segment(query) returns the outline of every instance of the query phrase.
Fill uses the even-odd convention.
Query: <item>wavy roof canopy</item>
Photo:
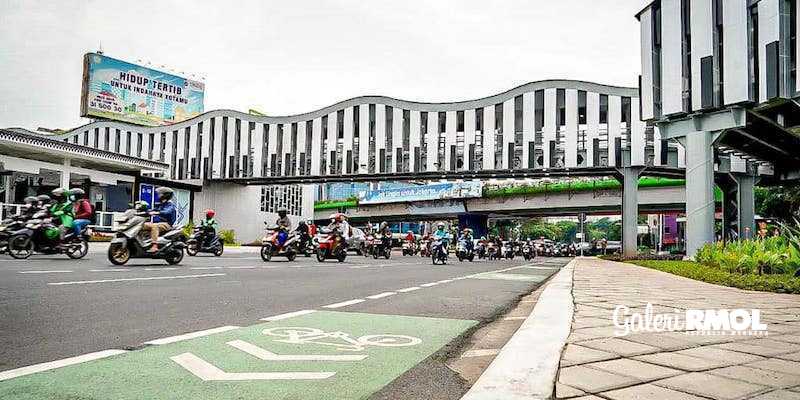
[[[638,98],[638,88],[614,86],[575,80],[543,80],[524,84],[504,92],[478,99],[455,102],[432,103],[411,101],[373,95],[361,96],[345,100],[317,110],[301,114],[282,116],[261,116],[225,109],[209,111],[184,121],[169,125],[150,127],[146,127],[108,120],[96,121],[57,135],[46,135],[50,137],[66,137],[100,124],[123,130],[128,130],[145,133],[160,132],[180,129],[193,125],[197,122],[220,116],[231,116],[258,123],[281,124],[312,120],[342,109],[363,104],[381,104],[403,109],[434,112],[443,111],[459,111],[480,108],[503,102],[522,94],[542,89],[572,89],[617,96],[633,97]]]

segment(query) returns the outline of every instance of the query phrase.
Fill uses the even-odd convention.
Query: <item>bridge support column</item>
[[[71,168],[71,159],[65,159],[63,163],[63,168],[61,172],[61,178],[60,176],[61,186],[59,187],[65,188],[69,188],[70,184]]]
[[[686,182],[685,186],[686,194],[686,255],[692,258],[702,246],[715,241],[714,157],[713,143],[715,138],[714,132],[706,131],[697,131],[678,139],[686,150]]]
[[[753,237],[754,229],[754,186],[756,182],[756,178],[753,174],[728,172],[717,176],[717,185],[722,189],[723,195],[723,238],[727,241],[741,239],[749,239]]]
[[[624,167],[618,169],[620,176],[616,177],[622,183],[622,210],[621,214],[622,220],[622,252],[623,256],[630,257],[636,256],[638,252],[638,243],[637,239],[638,233],[638,182],[641,172],[645,169],[642,167]]]

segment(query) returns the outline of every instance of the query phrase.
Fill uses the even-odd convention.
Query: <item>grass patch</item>
[[[780,274],[764,275],[732,273],[694,262],[686,261],[642,260],[631,260],[626,262],[645,267],[704,282],[747,290],[781,293],[800,294],[800,279],[788,274]]]

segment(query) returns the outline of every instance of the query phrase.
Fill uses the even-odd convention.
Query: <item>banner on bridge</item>
[[[478,181],[471,181],[467,182],[450,182],[416,186],[359,192],[359,204],[377,204],[451,199],[474,198],[482,196],[482,183]]]

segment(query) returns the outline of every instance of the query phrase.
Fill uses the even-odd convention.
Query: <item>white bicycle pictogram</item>
[[[356,338],[351,337],[348,333],[340,331],[330,332],[326,332],[320,329],[304,327],[277,327],[263,330],[262,334],[284,338],[274,341],[292,344],[314,344],[334,347],[341,351],[362,351],[366,346],[387,347],[401,347],[412,346],[422,343],[421,339],[411,336],[387,334],[367,335]]]

